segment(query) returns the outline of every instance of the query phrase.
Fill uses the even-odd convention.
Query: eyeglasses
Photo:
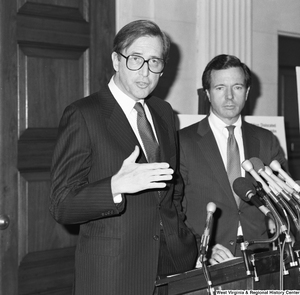
[[[153,58],[146,60],[142,57],[137,55],[130,55],[126,57],[121,53],[117,53],[119,54],[126,59],[126,65],[128,69],[132,71],[136,71],[142,68],[145,62],[148,64],[148,69],[153,73],[158,74],[162,73],[165,65],[165,63],[163,59],[155,58]]]

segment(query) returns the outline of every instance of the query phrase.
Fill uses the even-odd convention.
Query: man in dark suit
[[[155,290],[155,281],[157,277],[190,270],[195,266],[197,251],[195,238],[184,222],[181,208],[182,192],[181,180],[178,176],[177,154],[177,142],[173,111],[170,105],[159,98],[151,96],[162,74],[169,53],[170,41],[157,25],[151,21],[139,20],[130,23],[121,29],[115,38],[112,56],[112,62],[115,72],[107,87],[94,94],[73,103],[65,109],[60,123],[58,139],[53,158],[52,172],[51,201],[50,210],[55,219],[62,224],[80,224],[75,266],[75,295],[96,295],[100,294],[119,295],[163,294],[164,289]],[[147,129],[155,138],[145,143],[143,133]],[[138,120],[143,117],[143,108],[147,117],[142,128]],[[154,144],[157,154],[148,148]],[[175,181],[179,186],[174,189]],[[150,124],[150,128],[144,126]]]
[[[234,132],[240,156],[240,163],[255,156],[260,159],[268,166],[272,160],[277,159],[286,169],[287,165],[284,155],[276,137],[270,131],[245,122],[241,117],[241,113],[247,99],[251,83],[251,72],[247,66],[234,56],[226,55],[219,55],[210,61],[204,71],[202,78],[203,86],[211,105],[210,114],[201,121],[179,131],[180,151],[180,167],[185,186],[184,206],[187,218],[187,223],[200,237],[203,232],[206,219],[206,207],[209,202],[215,202],[217,209],[215,213],[210,247],[211,253],[207,254],[211,264],[219,263],[229,258],[241,255],[240,247],[237,243],[237,236],[243,236],[246,241],[267,239],[267,226],[265,217],[255,206],[235,198],[227,172],[227,140],[229,132],[226,127],[234,124]],[[245,176],[253,180],[249,173],[245,173],[239,164],[238,168],[241,177]],[[257,247],[267,247],[266,243]]]

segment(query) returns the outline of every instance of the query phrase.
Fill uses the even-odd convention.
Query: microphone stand
[[[208,288],[207,290],[210,295],[214,295],[214,288],[212,287],[212,283],[208,269],[206,257],[207,250],[208,246],[209,236],[205,236],[203,233],[201,240],[200,249],[199,253],[200,252],[199,260],[202,266],[204,276],[207,283]]]
[[[247,242],[242,242],[241,245],[241,249],[243,254],[243,258],[246,266],[246,271],[247,275],[255,274],[255,281],[259,281],[259,279],[256,272],[255,263],[253,256],[252,255],[251,262],[252,266],[250,272],[249,262],[248,257],[246,251],[248,246],[253,244],[266,243],[271,243],[277,240],[280,234],[280,229],[279,229],[281,221],[279,222],[278,218],[274,218],[274,215],[276,215],[270,207],[269,209],[272,213],[268,216],[274,221],[275,225],[275,233],[272,238],[265,240],[254,240]],[[280,270],[284,269],[285,272],[284,264],[282,263],[283,259],[280,259]],[[282,275],[282,271],[280,271],[280,286],[282,286],[282,280],[283,282]],[[243,250],[242,247],[246,247]],[[282,290],[282,287],[279,289]]]
[[[286,244],[288,249],[290,259],[292,260],[290,263],[291,266],[297,265],[297,261],[295,260],[294,253],[292,247],[292,240],[288,229],[284,222],[282,220],[280,216],[272,203],[264,191],[260,182],[257,182],[256,190],[259,196],[265,201],[266,205],[270,210],[276,218],[274,220],[276,225],[276,229],[280,227],[280,231],[278,229],[277,238],[281,232],[285,234],[285,237],[284,244]],[[289,224],[289,220],[286,212],[284,207],[283,207],[281,203],[277,203],[280,207],[282,211],[285,215],[288,225]],[[284,273],[284,274],[288,274],[288,272],[285,268],[285,266],[283,263]],[[278,239],[278,243],[280,246],[280,239]]]
[[[281,208],[286,216],[286,218],[288,218],[286,213],[284,212],[287,211],[289,213],[294,223],[297,230],[298,231],[300,232],[300,227],[299,222],[297,217],[285,199],[283,198],[278,197],[277,199],[278,201],[277,203]],[[298,206],[293,208],[296,210]]]
[[[247,251],[247,248],[249,244],[247,241],[244,241],[244,237],[241,235],[240,234],[237,238],[237,243],[240,244],[240,249],[242,253],[245,266],[246,270],[246,274],[249,276],[253,274],[253,268],[250,269],[249,259]]]
[[[216,205],[212,202],[211,202],[207,204],[207,217],[204,232],[201,238],[201,242],[199,251],[200,253],[199,259],[201,264],[202,264],[203,273],[207,283],[208,287],[208,293],[212,295],[214,295],[214,288],[212,287],[212,283],[206,262],[206,255],[209,243],[210,235],[210,225],[212,221],[212,215],[215,211],[216,209]]]
[[[214,288],[212,286],[212,282],[210,276],[205,258],[205,256],[203,255],[201,256],[200,257],[200,261],[202,265],[203,273],[207,283],[208,287],[208,292],[210,295],[214,295]]]

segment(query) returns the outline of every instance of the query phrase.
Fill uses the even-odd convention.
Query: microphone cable
[[[292,248],[291,243],[292,241],[289,233],[290,231],[290,225],[288,217],[286,212],[282,205],[277,203],[279,205],[281,205],[281,209],[284,214],[285,214],[287,222],[287,227],[285,224],[282,220],[281,217],[272,203],[265,192],[264,191],[260,182],[257,182],[257,185],[255,185],[256,190],[258,195],[265,201],[266,205],[273,213],[276,217],[275,219],[279,228],[280,227],[282,232],[285,234],[285,238],[281,246],[280,239],[279,237],[280,233],[279,229],[276,234],[277,238],[275,239],[276,241],[278,237],[279,259],[280,264],[279,267],[279,280],[280,290],[283,290],[283,278],[284,274],[288,274],[288,273],[285,268],[284,261],[284,250],[287,243],[288,249],[288,250],[292,259],[294,257]]]
[[[276,241],[279,236],[279,223],[276,216],[273,211],[269,207],[269,210],[264,206],[260,199],[261,199],[259,194],[259,196],[256,195],[256,191],[257,191],[251,181],[243,177],[238,177],[233,183],[233,189],[236,194],[244,201],[246,202],[250,202],[256,206],[263,214],[273,220],[274,223],[276,228],[275,234],[270,238],[266,239],[262,239],[246,241],[244,243],[247,248],[250,245],[256,244],[269,243]]]
[[[291,217],[298,231],[300,231],[299,219],[297,217],[291,207],[292,206],[296,210],[295,206],[294,199],[289,197],[276,183],[265,171],[265,167],[263,163],[259,158],[254,157],[249,160],[252,164],[255,171],[265,179],[268,183],[271,190],[274,195],[274,196],[282,205],[284,207]],[[289,200],[290,206],[286,200],[285,199]]]

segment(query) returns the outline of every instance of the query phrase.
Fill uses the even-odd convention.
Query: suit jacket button
[[[159,240],[159,236],[158,235],[154,235],[153,238],[156,242],[157,241]]]

